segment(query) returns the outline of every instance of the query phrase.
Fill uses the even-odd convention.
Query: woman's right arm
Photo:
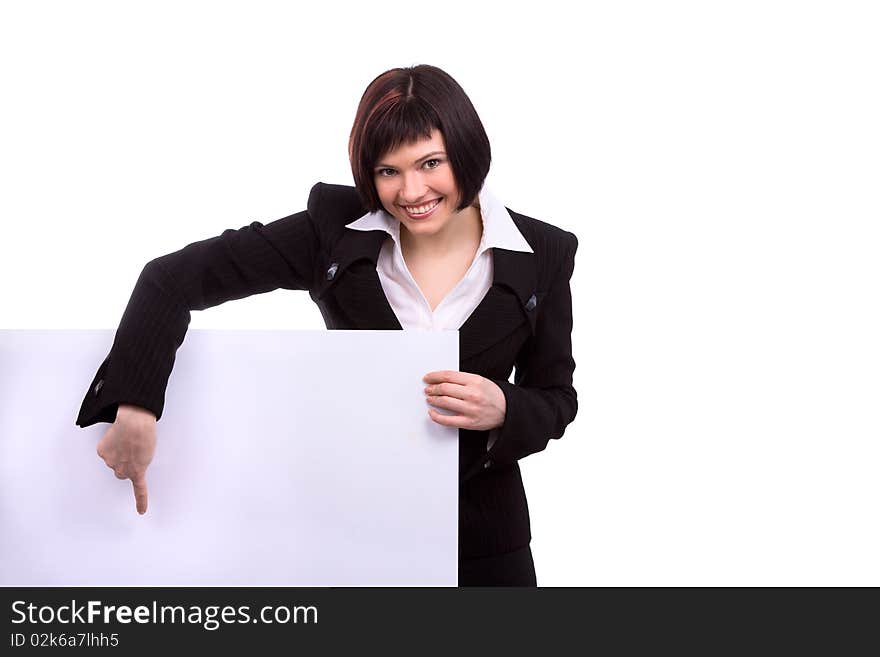
[[[316,261],[320,249],[317,227],[307,210],[264,225],[256,221],[238,230],[227,230],[217,237],[193,243],[178,251],[152,260],[143,269],[124,312],[110,352],[99,368],[83,401],[76,423],[83,428],[99,422],[114,422],[120,403],[148,409],[158,420],[162,415],[166,385],[174,363],[176,351],[183,342],[190,320],[190,311],[212,307],[228,301],[281,288],[304,290],[312,290]]]
[[[113,423],[96,446],[98,454],[119,478],[132,480],[138,514],[147,511],[146,469],[153,457],[156,444],[156,422],[162,415],[166,385],[172,369],[177,349],[183,342],[190,320],[190,311],[208,308],[228,301],[281,288],[311,290],[320,241],[315,223],[307,210],[265,225],[255,222],[238,230],[227,230],[217,237],[193,243],[178,251],[152,260],[142,270],[116,333],[111,351],[98,370],[82,404],[76,423],[83,428],[102,421]]]

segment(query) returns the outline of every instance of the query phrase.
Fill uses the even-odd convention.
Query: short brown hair
[[[381,157],[399,146],[430,138],[435,128],[443,135],[449,160],[460,195],[458,212],[473,204],[481,190],[491,162],[491,149],[485,130],[470,100],[462,88],[449,74],[434,66],[424,64],[406,68],[395,68],[382,73],[369,84],[360,101],[349,139],[349,156],[355,183],[364,206],[371,213],[382,207],[374,181],[374,166]]]

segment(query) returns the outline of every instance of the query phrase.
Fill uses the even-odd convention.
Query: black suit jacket
[[[265,225],[257,222],[190,245],[149,262],[142,271],[120,323],[110,353],[102,363],[84,399],[76,424],[82,427],[114,420],[119,403],[136,404],[162,416],[165,391],[177,350],[183,342],[192,311],[275,289],[307,290],[321,311],[328,329],[402,329],[382,288],[376,268],[381,245],[388,235],[383,231],[355,231],[344,227],[366,213],[355,187],[318,183],[311,190],[306,210]],[[560,438],[578,410],[572,377],[575,365],[571,350],[572,310],[570,287],[577,241],[573,233],[509,210],[514,222],[535,253],[493,249],[494,281],[483,300],[460,329],[460,371],[482,375],[498,384],[506,398],[506,418],[491,449],[487,452],[488,431],[460,429],[460,558],[469,559],[504,553],[527,545],[531,538],[527,504],[517,460],[544,449],[550,439]],[[515,366],[514,384],[508,380]]]

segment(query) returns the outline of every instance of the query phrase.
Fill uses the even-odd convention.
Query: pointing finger
[[[132,478],[133,487],[136,503],[137,512],[142,515],[146,512],[148,499],[145,475],[142,473]]]

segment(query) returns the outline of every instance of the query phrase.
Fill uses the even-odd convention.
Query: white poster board
[[[79,407],[95,372],[112,345],[113,331],[0,330],[0,585],[151,586],[237,585],[248,586],[453,586],[457,585],[458,479],[458,430],[435,423],[428,417],[422,377],[433,370],[458,370],[458,331],[253,331],[189,330],[169,382],[155,457],[147,472],[149,507],[145,516],[137,515],[131,481],[120,481],[96,454],[96,444],[110,424],[102,423],[83,429],[74,426]]]

